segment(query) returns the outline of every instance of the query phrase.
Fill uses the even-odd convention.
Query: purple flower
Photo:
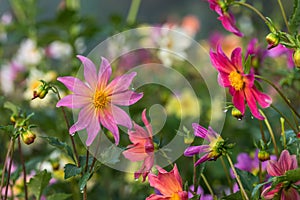
[[[287,61],[287,65],[290,69],[294,67],[295,65],[293,59],[293,50],[285,47],[286,46],[281,45],[280,43],[279,45],[269,50],[268,49],[267,56],[268,56],[272,58],[276,58],[280,56],[286,56]]]
[[[247,47],[246,55],[245,56],[245,60],[249,57],[247,56],[251,56],[251,67],[256,68],[258,68],[262,63],[266,57],[267,55],[267,50],[260,47],[258,43],[258,39],[257,38],[253,38],[249,43]]]
[[[213,196],[208,194],[205,194],[204,191],[201,186],[198,186],[197,189],[196,194],[200,196],[199,200],[213,200]],[[190,191],[194,191],[194,185],[192,185],[189,187],[188,198],[190,199],[194,197],[193,193]]]
[[[184,153],[185,156],[192,156],[196,154],[204,153],[204,155],[195,163],[195,167],[196,166],[206,161],[211,160],[215,160],[220,156],[222,155],[222,151],[219,150],[220,146],[225,143],[224,142],[223,138],[210,127],[207,129],[195,123],[192,124],[194,130],[194,134],[196,137],[200,137],[204,139],[210,143],[206,145],[195,146],[191,146],[186,149]]]
[[[228,5],[225,4],[225,2],[218,0],[208,0],[209,6],[210,4],[210,9],[214,11],[219,15],[218,19],[222,22],[223,27],[228,31],[231,32],[240,37],[241,37],[244,35],[237,29],[235,19],[231,12],[226,11],[228,10]]]
[[[79,55],[78,57],[84,65],[84,72],[85,82],[82,82],[79,78],[69,76],[63,77],[59,77],[58,80],[64,84],[67,88],[74,93],[63,98],[57,103],[57,107],[64,106],[74,109],[81,108],[78,117],[78,121],[70,128],[69,133],[73,135],[76,132],[80,130],[86,129],[88,136],[86,143],[87,146],[90,146],[101,129],[100,124],[112,132],[117,145],[119,142],[119,131],[117,125],[121,125],[131,129],[133,123],[127,113],[117,106],[128,106],[135,103],[142,98],[143,94],[128,90],[133,78],[137,75],[135,72],[117,77],[109,83],[108,82],[111,76],[112,70],[108,61],[104,58],[102,58],[102,62],[99,69],[98,75],[94,63],[88,58]]]

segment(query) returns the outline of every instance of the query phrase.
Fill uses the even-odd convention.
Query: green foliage
[[[68,164],[65,165],[64,170],[64,179],[67,179],[78,175],[82,172],[82,168],[76,166],[76,165],[68,163]]]
[[[87,182],[91,176],[92,174],[89,172],[88,172],[84,173],[84,175],[80,178],[79,183],[79,187],[80,191],[83,191],[87,183]]]
[[[110,147],[106,149],[103,153],[101,153],[100,159],[103,164],[115,164],[119,162],[120,161],[119,158],[121,153],[120,149],[115,146],[116,145],[111,145]]]
[[[37,174],[32,178],[31,178],[29,183],[28,184],[28,188],[31,193],[36,197],[36,199],[40,200],[42,194],[44,189],[46,188],[49,183],[49,182],[51,178],[51,173],[49,173],[45,170],[43,171],[42,171]]]
[[[238,192],[237,192],[233,194],[231,194],[222,198],[222,200],[239,200],[243,199],[240,191]]]
[[[300,0],[294,0],[294,6],[293,13],[290,18],[289,21],[289,27],[290,31],[294,33],[295,32],[296,32],[300,24]]]
[[[64,200],[69,198],[73,195],[69,194],[61,193],[57,193],[52,195],[51,195],[47,197],[47,200]]]
[[[239,170],[241,169],[236,168],[236,170],[238,174],[245,189],[245,190],[252,191],[255,184],[256,184],[260,181],[259,180],[257,176],[255,176],[247,171]]]

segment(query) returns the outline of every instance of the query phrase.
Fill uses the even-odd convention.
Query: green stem
[[[233,188],[229,172],[228,171],[227,167],[224,161],[223,157],[220,157],[221,163],[225,173],[230,189],[230,192],[233,193]]]
[[[200,174],[200,175],[204,182],[210,193],[213,197],[215,196],[213,191],[209,183],[203,173]]]
[[[288,30],[288,32],[290,32],[289,29],[288,23],[285,11],[282,4],[281,0],[277,0],[278,3],[283,17],[285,24]]]
[[[280,118],[281,126],[281,133],[283,145],[283,148],[286,149],[287,147],[286,142],[286,138],[284,125],[285,119],[284,118]]]
[[[280,110],[275,107],[276,106],[271,105],[271,107],[283,117],[290,127],[294,132],[297,136],[298,133],[296,129],[295,129],[290,121]]]
[[[266,24],[270,23],[268,21],[261,12],[256,9],[256,8],[249,4],[244,2],[238,1],[239,2],[234,2],[231,4],[235,4],[243,6],[248,8],[255,12]]]
[[[14,151],[14,144],[15,140],[13,139],[12,149],[11,150],[9,158],[10,156],[10,160],[8,170],[7,180],[6,184],[5,193],[4,200],[5,200],[7,199],[8,191],[9,184],[11,173],[12,164]]]
[[[127,18],[127,23],[131,25],[135,23],[138,11],[140,6],[141,0],[132,0],[131,4]]]
[[[241,194],[242,194],[242,198],[245,200],[249,200],[249,199],[242,184],[239,176],[236,171],[231,159],[229,155],[230,154],[226,154],[227,159],[232,169],[237,181],[240,188]]]
[[[275,138],[273,131],[267,117],[266,116],[262,110],[259,110],[259,111],[264,118],[265,118],[264,120],[265,124],[267,127],[271,137],[274,147],[275,153],[278,159],[279,155],[279,154]]]
[[[20,160],[22,165],[23,175],[24,190],[25,196],[25,200],[28,200],[28,193],[26,179],[27,179],[26,176],[26,170],[25,163],[22,151],[21,143],[20,138],[20,134],[18,137],[18,145]]]
[[[259,125],[262,138],[263,142],[264,142],[265,145],[267,142],[265,138],[263,127],[263,125],[260,119],[259,121]]]
[[[300,118],[300,114],[298,113],[297,113],[296,109],[292,106],[290,102],[285,95],[281,92],[277,86],[267,79],[261,76],[257,75],[255,75],[255,77],[260,79],[264,81],[273,87],[283,99],[286,103],[297,116],[299,118]]]
[[[198,187],[197,180],[197,173],[195,164],[196,162],[196,155],[193,155],[193,182],[194,188],[193,193],[196,194],[197,188]]]
[[[88,165],[89,161],[88,163],[89,159],[89,147],[87,147],[86,156],[85,171],[86,173],[88,170]],[[84,187],[83,199],[86,200],[87,200],[87,186]]]
[[[102,135],[100,132],[99,138],[97,142],[96,151],[95,149],[95,154],[93,155],[93,159],[89,172],[92,173],[93,169],[97,159],[97,155],[100,148],[101,139],[101,135]]]

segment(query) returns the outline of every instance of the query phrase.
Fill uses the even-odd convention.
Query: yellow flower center
[[[241,74],[236,71],[234,71],[230,73],[229,76],[229,80],[231,85],[234,89],[238,91],[239,90],[240,90],[244,88],[244,84],[243,77]]]
[[[103,91],[99,91],[97,90],[94,95],[93,102],[94,105],[96,109],[101,109],[105,107],[106,107],[110,100],[109,96]]]
[[[172,198],[171,196],[170,200],[181,200],[179,195],[177,194],[179,193],[173,193]]]

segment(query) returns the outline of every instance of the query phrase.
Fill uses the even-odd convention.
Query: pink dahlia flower
[[[158,194],[153,194],[146,198],[146,200],[188,200],[188,193],[182,189],[182,180],[177,168],[176,164],[175,164],[173,169],[169,172],[168,172],[161,168],[158,168],[158,175],[157,175],[150,173],[148,176],[149,181],[150,185],[156,189],[160,193]]]
[[[278,161],[270,160],[267,166],[267,171],[269,175],[274,176],[282,176],[287,172],[285,171],[293,170],[298,168],[298,165],[296,155],[290,155],[288,151],[284,150],[282,152]],[[283,183],[279,183],[279,184],[274,187],[276,188],[271,189],[271,186],[269,186],[263,190],[262,194],[260,195],[265,199],[274,199],[275,196],[280,195],[280,199],[283,200],[293,200],[300,199],[300,195],[298,191],[290,185],[290,184],[285,187]],[[295,184],[299,185],[300,181],[299,181]]]
[[[134,72],[117,77],[109,83],[108,82],[111,76],[112,70],[108,60],[102,57],[102,62],[100,66],[98,74],[94,63],[89,59],[83,56],[76,56],[80,59],[84,67],[84,77],[86,82],[82,82],[79,78],[69,76],[63,77],[59,77],[57,80],[63,83],[67,88],[73,92],[73,94],[68,95],[60,100],[57,104],[56,107],[65,106],[74,109],[80,108],[81,109],[78,115],[78,121],[70,128],[69,132],[71,135],[80,130],[86,129],[88,136],[85,145],[90,146],[101,129],[100,123],[112,133],[117,145],[119,142],[119,134],[118,125],[124,126],[130,129],[132,126],[131,120],[127,113],[117,106],[128,106],[137,102],[144,95],[141,93],[136,93],[128,89],[133,79],[137,74]]]
[[[144,182],[152,167],[154,163],[154,144],[152,140],[152,127],[146,117],[146,109],[145,109],[142,114],[142,120],[146,127],[146,130],[144,129],[140,126],[135,123],[134,124],[134,130],[129,130],[128,132],[130,141],[134,144],[132,144],[126,147],[129,148],[123,152],[123,155],[129,160],[134,162],[139,161],[143,161],[143,163],[141,169],[137,171],[134,175],[135,179],[138,179],[142,174]]]
[[[219,15],[218,19],[222,22],[223,27],[228,31],[231,32],[240,37],[244,36],[243,35],[238,29],[236,26],[236,24],[234,16],[229,12],[227,10],[228,5],[225,4],[225,2],[218,0],[208,0],[209,6],[210,4],[210,9],[214,11]]]
[[[218,80],[220,85],[224,87],[228,87],[230,93],[233,97],[232,101],[235,107],[244,115],[245,111],[245,100],[248,105],[253,116],[258,119],[263,120],[264,118],[259,112],[257,105],[257,102],[262,108],[266,108],[270,106],[272,102],[272,100],[268,95],[263,93],[258,90],[254,84],[254,73],[252,69],[249,74],[245,74],[243,69],[242,62],[242,55],[241,48],[234,49],[231,55],[231,60],[225,55],[220,46],[218,46],[216,52],[210,51],[210,55],[213,66],[217,69],[219,73]]]

